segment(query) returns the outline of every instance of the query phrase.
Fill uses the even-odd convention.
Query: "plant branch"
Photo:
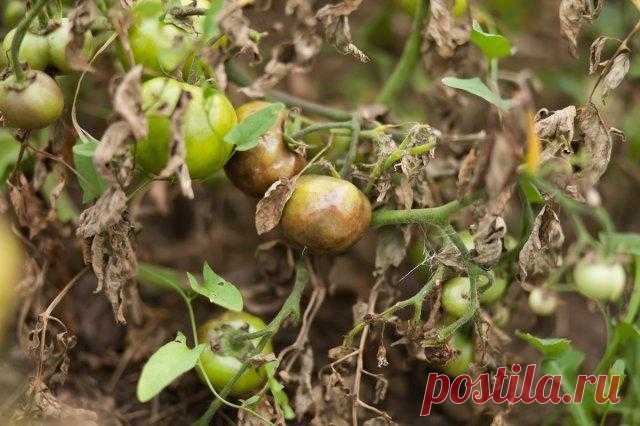
[[[432,224],[442,224],[447,222],[451,216],[481,198],[483,194],[477,194],[458,200],[454,200],[441,206],[429,208],[402,210],[389,210],[381,209],[374,212],[372,217],[371,224],[372,227],[377,227],[389,225],[395,225],[415,223]]]
[[[49,0],[38,0],[20,22],[17,26],[11,44],[11,64],[17,83],[21,83],[25,80],[25,76],[19,61],[19,53],[21,44],[32,21],[41,11],[46,5]]]
[[[306,127],[290,135],[292,139],[298,139],[303,136],[307,134],[323,130],[332,129],[336,129],[340,128],[345,129],[350,129],[353,127],[351,121],[340,121],[338,122],[327,122],[314,124]]]
[[[425,0],[417,0],[416,3],[414,16],[411,33],[407,41],[401,57],[394,70],[382,89],[377,99],[378,102],[383,104],[388,105],[403,87],[412,75],[420,57],[420,47],[422,36],[422,27],[428,11],[428,6]]]
[[[351,128],[352,130],[350,146],[346,156],[345,161],[341,170],[341,175],[342,177],[346,176],[350,169],[356,157],[361,128],[360,116],[356,113],[354,113],[351,120]]]

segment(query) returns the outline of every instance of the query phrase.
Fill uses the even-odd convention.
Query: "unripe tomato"
[[[147,138],[138,142],[136,146],[136,159],[146,173],[156,174],[163,170],[169,160],[172,137],[171,132],[171,118],[183,90],[191,94],[191,99],[182,117],[182,129],[186,146],[186,161],[191,177],[195,179],[207,179],[224,166],[233,150],[233,145],[224,142],[223,137],[236,125],[236,115],[232,105],[222,92],[215,90],[207,90],[171,79],[158,77],[143,83],[143,108],[148,121],[149,131]]]
[[[371,218],[371,206],[366,196],[354,185],[348,181],[328,176],[314,175],[306,175],[299,178],[294,191],[284,208],[281,220],[282,228],[288,239],[315,252],[322,253],[339,253],[350,247],[360,239],[368,228]]]
[[[191,33],[170,23],[166,23],[162,20],[165,12],[162,0],[142,0],[136,2],[131,10],[133,23],[129,30],[128,38],[135,62],[143,65],[145,69],[159,75],[171,74],[186,63],[188,58],[193,54],[196,46],[197,34],[202,28],[203,17],[190,17],[196,33]],[[197,6],[208,10],[209,1],[199,0]],[[181,0],[183,5],[189,5],[191,0]]]
[[[608,262],[598,259],[592,260],[584,259],[575,266],[573,273],[575,283],[578,290],[587,297],[605,302],[618,300],[622,294],[624,290],[626,278],[625,270],[621,264],[613,262]]]
[[[540,316],[547,316],[554,313],[558,304],[558,299],[556,295],[553,291],[543,288],[534,288],[529,295],[528,301],[531,311]]]
[[[28,64],[30,68],[37,70],[44,70],[49,63],[49,49],[47,37],[27,31],[21,43],[18,56],[19,62]],[[6,35],[2,44],[2,63],[7,67],[11,61],[9,59],[10,55],[12,41],[16,31],[14,28]]]
[[[198,328],[198,338],[201,343],[207,343],[206,347],[200,358],[204,372],[212,384],[219,392],[226,384],[240,369],[249,353],[253,350],[258,339],[251,341],[245,340],[239,343],[234,342],[232,338],[243,332],[251,333],[265,329],[266,325],[260,318],[244,312],[234,312],[230,311],[206,322]],[[264,366],[257,368],[250,368],[246,370],[232,388],[230,394],[237,397],[245,397],[257,390],[265,383],[267,376]],[[270,342],[262,349],[262,354],[268,354],[274,352]],[[215,342],[215,348],[211,348],[211,341]]]
[[[461,317],[467,312],[470,298],[470,279],[467,277],[456,277],[443,284],[442,304],[447,312],[456,317]],[[499,278],[494,278],[493,283],[479,295],[479,301],[484,304],[489,304],[499,299],[505,291],[507,283],[505,279]],[[486,285],[487,281],[486,277],[481,276],[478,283],[478,287]]]
[[[26,6],[24,2],[18,0],[14,0],[8,2],[4,10],[3,19],[4,24],[8,28],[13,28],[19,23],[20,19],[26,15]]]
[[[12,232],[7,222],[0,216],[0,252],[2,255],[0,258],[0,341],[1,341],[7,325],[7,321],[17,306],[15,298],[15,291],[20,274],[23,258],[23,252],[20,244]]]
[[[301,171],[305,163],[304,158],[289,150],[282,136],[282,122],[285,116],[282,115],[273,128],[262,136],[257,146],[249,150],[236,152],[225,166],[225,172],[234,185],[250,196],[261,197],[271,185],[279,179],[292,177]],[[268,102],[253,101],[243,105],[237,109],[238,120],[242,121],[254,113],[270,105]]]
[[[469,369],[470,365],[473,361],[474,355],[474,350],[472,342],[470,342],[468,338],[459,333],[455,333],[452,338],[449,344],[458,351],[458,355],[449,361],[442,369],[443,372],[451,376],[457,376],[466,373]]]
[[[72,25],[66,18],[61,20],[60,26],[50,33],[48,35],[49,52],[50,62],[62,72],[68,73],[73,71],[68,63],[66,50],[72,38],[71,29],[72,31]],[[90,31],[84,33],[84,42],[82,52],[88,63],[93,49],[93,37]]]
[[[43,72],[39,71],[27,71],[25,86],[18,86],[13,73],[0,83],[0,113],[3,117],[5,126],[26,129],[38,129],[50,125],[60,117],[64,108],[64,101],[63,94],[55,80]]]

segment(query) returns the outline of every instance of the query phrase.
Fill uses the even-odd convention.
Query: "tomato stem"
[[[420,57],[421,51],[422,29],[428,10],[428,6],[425,0],[417,0],[416,3],[414,16],[411,33],[407,41],[401,57],[394,70],[382,89],[376,101],[388,106],[393,100],[406,83],[412,76]]]
[[[22,83],[25,79],[25,75],[21,67],[19,60],[19,53],[21,44],[32,21],[38,15],[48,2],[50,0],[38,0],[37,2],[25,16],[16,27],[16,31],[12,40],[10,54],[11,52],[11,63],[16,80],[17,83]]]

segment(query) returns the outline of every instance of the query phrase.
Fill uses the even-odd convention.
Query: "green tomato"
[[[455,277],[444,284],[443,289],[442,302],[443,306],[447,312],[456,317],[461,317],[467,312],[470,298],[470,279],[467,277]],[[494,302],[500,298],[506,289],[507,284],[506,280],[499,278],[494,278],[493,283],[480,294],[479,301],[484,304],[489,304]],[[479,286],[486,285],[487,280],[484,276],[479,279]]]
[[[458,351],[458,355],[449,361],[442,369],[443,372],[451,376],[457,376],[468,372],[470,365],[473,361],[474,353],[473,345],[467,337],[459,333],[455,333],[449,344]]]
[[[56,121],[62,114],[64,107],[64,101],[63,94],[55,80],[43,72],[39,71],[27,71],[26,76],[26,81],[24,86],[17,84],[14,74],[9,75],[6,79],[0,82],[0,112],[3,117],[5,126],[26,129],[37,129],[45,127]]]
[[[255,344],[259,339],[251,341],[246,340],[239,343],[233,341],[233,337],[245,332],[251,333],[265,329],[266,325],[260,318],[244,312],[234,312],[230,311],[206,322],[198,328],[198,340],[203,343],[215,342],[215,352],[209,343],[200,358],[205,373],[212,384],[219,392],[240,369],[248,354],[255,349]],[[257,390],[265,383],[267,376],[264,366],[257,368],[250,368],[245,371],[231,389],[230,394],[237,397],[245,397]],[[262,349],[262,354],[269,354],[274,351],[270,342]]]
[[[71,41],[72,37],[71,30],[72,24],[65,18],[60,21],[60,26],[47,35],[48,41],[50,62],[62,72],[69,73],[73,71],[69,64],[66,51],[67,47]],[[84,42],[82,50],[83,55],[87,61],[89,60],[93,50],[93,37],[90,31],[86,31],[84,37]]]
[[[250,196],[262,197],[271,185],[282,178],[291,178],[300,172],[305,164],[304,158],[289,149],[283,140],[282,131],[282,123],[285,117],[283,112],[280,118],[272,128],[260,137],[258,145],[248,151],[236,151],[225,167],[225,172],[234,185]],[[268,102],[254,101],[243,105],[237,109],[238,120],[242,121],[254,113],[270,105]]]
[[[557,296],[553,291],[543,288],[534,288],[529,295],[528,302],[531,311],[540,316],[548,316],[554,313],[558,304],[558,300]]]
[[[233,145],[224,142],[223,138],[236,124],[236,115],[232,105],[222,92],[211,89],[205,89],[170,79],[158,77],[143,83],[143,108],[148,121],[149,131],[148,137],[136,144],[136,159],[146,173],[156,174],[163,170],[170,158],[171,132],[171,117],[184,90],[192,96],[182,118],[182,129],[186,146],[186,161],[191,177],[195,179],[207,179],[224,166],[233,151]]]
[[[605,302],[618,300],[624,291],[626,276],[625,270],[621,264],[612,262],[611,263],[600,260],[590,260],[584,259],[575,266],[573,273],[574,280],[578,291],[587,297]]]
[[[0,343],[6,329],[8,320],[17,305],[15,295],[16,284],[19,278],[24,255],[22,248],[18,240],[13,233],[4,218],[0,217],[0,252],[2,255],[0,262]]]
[[[281,226],[286,237],[295,243],[317,253],[339,253],[345,251],[359,240],[369,227],[371,216],[371,205],[366,196],[354,185],[348,181],[328,176],[316,175],[304,175],[297,180],[294,192],[284,207],[281,219]]]
[[[49,49],[47,37],[35,34],[27,31],[20,46],[18,57],[20,62],[28,64],[30,68],[37,70],[44,70],[50,62]],[[5,37],[2,44],[2,50],[1,55],[3,64],[8,66],[10,62],[10,53],[12,41],[16,30],[12,29]]]
[[[158,75],[172,74],[187,63],[189,58],[194,54],[197,42],[198,34],[202,29],[203,17],[190,17],[195,32],[189,32],[175,25],[163,21],[165,10],[161,0],[143,0],[135,3],[132,9],[133,24],[129,30],[128,38],[135,62],[143,65],[146,70]],[[209,1],[199,0],[196,5],[204,9],[208,9]],[[181,0],[183,5],[189,5],[191,0]]]
[[[16,26],[19,22],[26,14],[26,6],[24,2],[18,0],[14,0],[8,2],[4,10],[3,19],[4,23],[7,28],[12,28]]]

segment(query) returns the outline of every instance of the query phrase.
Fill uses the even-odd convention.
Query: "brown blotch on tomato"
[[[368,229],[371,218],[371,205],[366,196],[353,184],[345,180],[328,176],[314,175],[306,175],[299,178],[294,191],[284,208],[281,220],[282,229],[288,239],[317,253],[339,253],[346,250],[358,241]]]
[[[283,140],[282,129],[284,115],[281,115],[277,122],[268,132],[261,136],[258,145],[249,150],[236,152],[229,161],[225,167],[226,174],[236,187],[251,196],[262,197],[269,187],[275,182],[283,178],[291,178],[302,170],[305,164],[304,158],[289,149]],[[250,115],[271,104],[267,102],[254,101],[243,105],[237,109],[238,120],[241,121]]]

